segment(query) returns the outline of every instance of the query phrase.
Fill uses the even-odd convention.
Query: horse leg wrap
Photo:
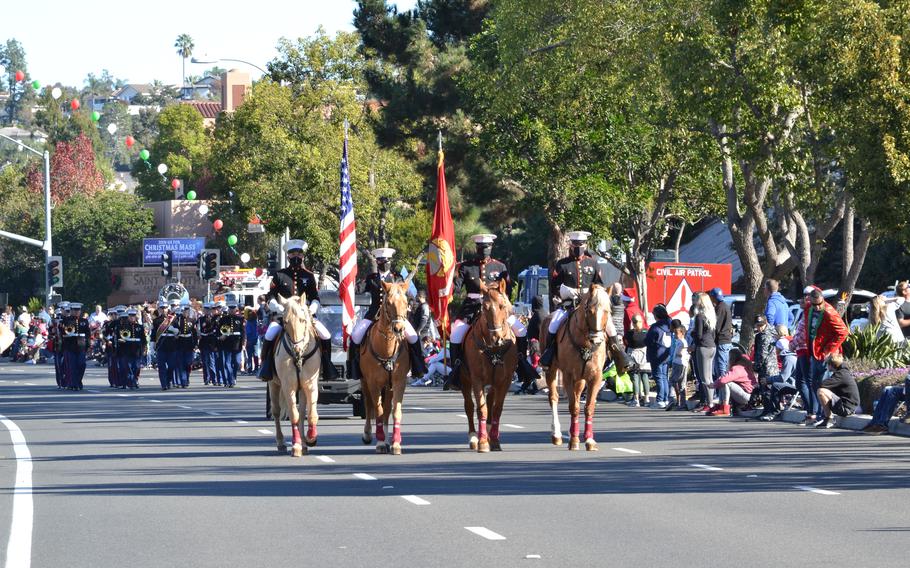
[[[392,442],[396,444],[401,444],[401,421],[395,420],[393,425]]]
[[[293,439],[293,445],[298,446],[302,445],[301,435],[300,433],[299,426],[295,424],[291,426]]]
[[[578,417],[573,417],[570,426],[570,436],[573,438],[577,438],[579,433],[579,421]]]
[[[488,440],[487,423],[485,417],[481,417],[478,421],[479,435],[479,440]]]
[[[587,440],[593,439],[593,419],[586,419],[585,424],[584,439]]]
[[[491,439],[495,440],[499,440],[500,436],[500,431],[499,422],[496,420],[492,420],[491,423],[490,435]]]
[[[314,424],[310,424],[308,427],[307,434],[306,436],[308,440],[315,440],[317,437],[317,426]]]
[[[385,437],[384,427],[381,419],[378,419],[376,425],[376,438],[378,442],[384,442],[386,438]]]

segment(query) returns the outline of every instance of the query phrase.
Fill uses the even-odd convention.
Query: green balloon
[[[93,111],[91,117],[94,122],[98,122],[100,120],[101,114],[97,111]]]
[[[238,239],[236,235],[230,235],[227,240],[229,246],[233,246],[237,244],[238,240]]]
[[[34,90],[39,90],[41,86],[40,82],[38,80],[34,80],[31,84]]]
[[[191,190],[187,192],[186,197],[189,200],[195,200],[197,196],[196,192],[192,190]]]
[[[149,160],[150,155],[149,151],[146,149],[142,149],[139,154],[140,158],[145,161]]]

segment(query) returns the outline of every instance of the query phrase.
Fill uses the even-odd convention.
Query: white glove
[[[315,315],[321,306],[318,300],[314,300],[309,304],[309,308],[311,315]]]
[[[167,330],[169,333],[173,333],[175,334],[179,333],[179,331],[176,327],[170,326],[172,327],[168,327]]]
[[[275,298],[271,298],[268,303],[268,309],[273,313],[279,313],[283,311],[280,305]]]

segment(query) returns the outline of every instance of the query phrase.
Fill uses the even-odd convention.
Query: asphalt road
[[[585,566],[906,566],[910,523],[905,505],[910,495],[910,452],[908,439],[840,431],[816,431],[789,424],[771,424],[600,404],[595,426],[600,452],[572,452],[549,444],[549,409],[543,396],[509,396],[505,405],[502,453],[478,454],[469,450],[460,395],[411,387],[406,393],[402,456],[379,455],[359,441],[363,421],[350,417],[350,407],[321,406],[319,445],[302,459],[276,453],[272,423],[264,420],[264,385],[247,377],[233,390],[202,387],[196,374],[191,389],[160,392],[148,370],[137,392],[109,390],[102,369],[89,368],[85,392],[57,391],[52,368],[0,364],[0,413],[20,427],[31,453],[34,516],[31,567],[283,566]],[[0,427],[0,548],[9,541],[17,466],[9,430]]]

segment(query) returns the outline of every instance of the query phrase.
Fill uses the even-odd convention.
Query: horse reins
[[[289,338],[289,334],[285,328],[282,334],[282,345],[291,357],[294,364],[298,381],[300,380],[301,367],[315,354],[319,347],[319,341],[313,341],[313,348],[307,353],[302,354],[298,348],[300,344],[311,339],[312,335],[312,330],[308,333],[304,333],[303,337],[298,341],[294,341]],[[304,321],[305,330],[312,326],[312,322],[298,316],[298,318]]]

